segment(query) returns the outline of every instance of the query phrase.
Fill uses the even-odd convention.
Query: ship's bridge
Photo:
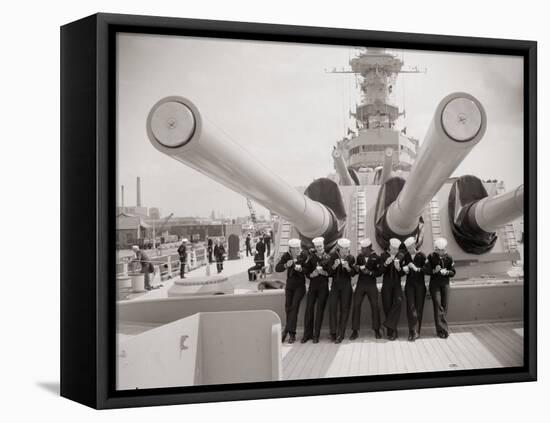
[[[356,107],[356,112],[355,116],[357,120],[364,123],[367,127],[371,127],[372,125],[384,120],[383,117],[386,116],[386,120],[393,123],[401,114],[397,106],[379,101],[373,104],[361,104]]]
[[[373,168],[383,165],[384,159],[384,153],[387,148],[392,148],[394,153],[393,158],[393,166],[394,170],[398,170],[409,171],[416,158],[416,153],[418,146],[418,140],[406,136],[401,132],[387,128],[361,130],[358,135],[350,140],[348,144],[348,164],[357,170],[362,167]]]

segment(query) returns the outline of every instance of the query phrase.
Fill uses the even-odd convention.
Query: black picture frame
[[[537,141],[537,43],[527,41],[280,25],[111,14],[96,14],[61,27],[61,395],[94,408],[111,408],[345,393],[532,381],[537,379],[537,253],[537,179],[536,159]],[[525,204],[524,367],[493,369],[294,381],[156,389],[118,392],[114,389],[116,293],[110,278],[115,272],[115,220],[114,215],[116,192],[115,181],[115,37],[118,32],[203,36],[225,38],[339,45],[377,46],[423,50],[517,55],[524,57],[524,158]]]

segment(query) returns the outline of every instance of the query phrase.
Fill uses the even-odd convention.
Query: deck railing
[[[180,258],[177,250],[167,254],[153,255],[149,255],[149,260],[155,268],[155,275],[160,275],[160,280],[162,281],[173,277],[179,275],[180,269]],[[196,248],[188,249],[187,255],[186,271],[190,271],[206,265],[208,261],[207,246],[201,246]],[[139,272],[141,267],[139,262],[134,261],[134,256],[129,256],[116,262],[116,272],[117,276],[124,276],[131,272]],[[224,246],[227,252],[227,243]],[[161,249],[156,251],[160,253]]]

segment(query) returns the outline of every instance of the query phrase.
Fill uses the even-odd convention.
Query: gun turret
[[[448,203],[449,221],[454,237],[458,245],[466,252],[473,254],[482,254],[491,250],[497,241],[497,228],[521,216],[523,212],[523,184],[512,191],[489,197],[481,180],[474,175],[465,175],[456,180],[450,190]]]
[[[389,206],[386,216],[387,227],[395,234],[399,236],[406,236],[413,233],[417,229],[420,217],[425,207],[467,155],[483,136],[486,128],[486,115],[483,107],[479,101],[467,93],[454,93],[445,97],[437,107],[432,121],[407,180],[396,200]]]
[[[148,137],[155,148],[165,154],[208,176],[234,191],[252,199],[266,208],[273,211],[293,224],[303,237],[310,239],[317,236],[334,237],[343,230],[334,211],[329,207],[302,194],[264,166],[260,162],[204,118],[197,107],[190,100],[180,97],[172,96],[160,100],[152,108],[148,116],[146,126]],[[332,181],[323,181],[322,187]]]

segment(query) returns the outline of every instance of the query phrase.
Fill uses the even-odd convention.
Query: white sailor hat
[[[337,242],[338,246],[342,248],[349,248],[351,244],[350,240],[345,238],[339,238]]]
[[[182,243],[187,243],[188,241],[188,239],[187,238],[183,238],[182,241]]]
[[[133,245],[132,248],[132,250],[139,250],[139,246],[137,245]]]
[[[442,237],[438,238],[437,238],[434,243],[435,248],[442,250],[446,248],[448,243],[446,239]]]
[[[289,240],[288,245],[289,247],[294,248],[300,247],[301,243],[299,239],[294,238]]]
[[[401,246],[401,241],[399,239],[395,238],[391,238],[389,242],[391,247],[398,248]]]
[[[361,248],[363,248],[368,247],[372,245],[370,238],[368,238],[361,240],[360,243]]]
[[[324,238],[322,237],[317,237],[312,240],[313,245],[318,246],[316,245],[323,246],[324,244]]]
[[[415,238],[413,237],[408,237],[404,242],[405,247],[409,247],[416,244]]]

